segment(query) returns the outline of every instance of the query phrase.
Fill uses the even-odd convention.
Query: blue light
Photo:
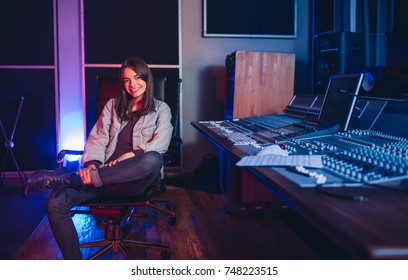
[[[58,86],[59,92],[59,138],[58,149],[83,150],[85,140],[84,117],[84,99],[85,93],[82,87],[82,77],[83,73],[81,55],[81,37],[79,36],[80,24],[80,1],[58,0],[58,31],[58,76],[59,82]]]
[[[78,155],[66,154],[63,160],[63,166],[72,170],[73,171],[77,171],[80,169],[81,165],[81,161],[82,155]]]
[[[61,145],[61,149],[78,150],[83,150],[84,146],[84,129],[82,112],[80,111],[74,114],[63,115],[61,112],[60,133]]]

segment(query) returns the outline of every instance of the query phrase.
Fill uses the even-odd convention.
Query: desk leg
[[[232,212],[240,212],[240,206],[242,199],[241,195],[242,193],[242,176],[240,168],[236,167],[236,163],[228,154],[221,151],[220,154],[220,176],[221,186],[224,192],[226,200],[226,207],[227,211]]]
[[[254,176],[244,169],[236,166],[236,160],[230,157],[227,153],[220,151],[220,185],[225,195],[226,209],[229,212],[242,213],[246,212],[261,211],[269,209],[279,209],[286,206],[274,195],[259,182]]]

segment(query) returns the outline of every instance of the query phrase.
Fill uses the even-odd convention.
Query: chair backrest
[[[169,79],[166,81],[165,90],[165,96],[164,100],[169,106],[171,110],[172,115],[172,119],[171,121],[174,129],[173,130],[173,136],[176,137],[180,137],[180,113],[179,115],[180,109],[180,88],[182,80],[180,79]]]
[[[105,105],[110,99],[114,97],[118,97],[120,93],[120,88],[119,79],[114,77],[97,76],[97,87],[96,100],[95,117],[95,121],[97,120],[101,113]]]

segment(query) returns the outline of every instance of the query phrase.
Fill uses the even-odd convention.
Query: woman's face
[[[136,72],[134,72],[132,68],[128,67],[126,67],[123,71],[122,78],[123,86],[127,93],[131,95],[135,101],[141,100],[146,90],[147,85],[145,81],[140,78]]]

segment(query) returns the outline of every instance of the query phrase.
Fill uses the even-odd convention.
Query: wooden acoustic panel
[[[233,118],[241,118],[251,116],[258,116],[262,115],[282,112],[293,96],[294,88],[295,54],[283,53],[262,52],[240,51],[236,51],[235,68],[234,96],[233,111]]]

